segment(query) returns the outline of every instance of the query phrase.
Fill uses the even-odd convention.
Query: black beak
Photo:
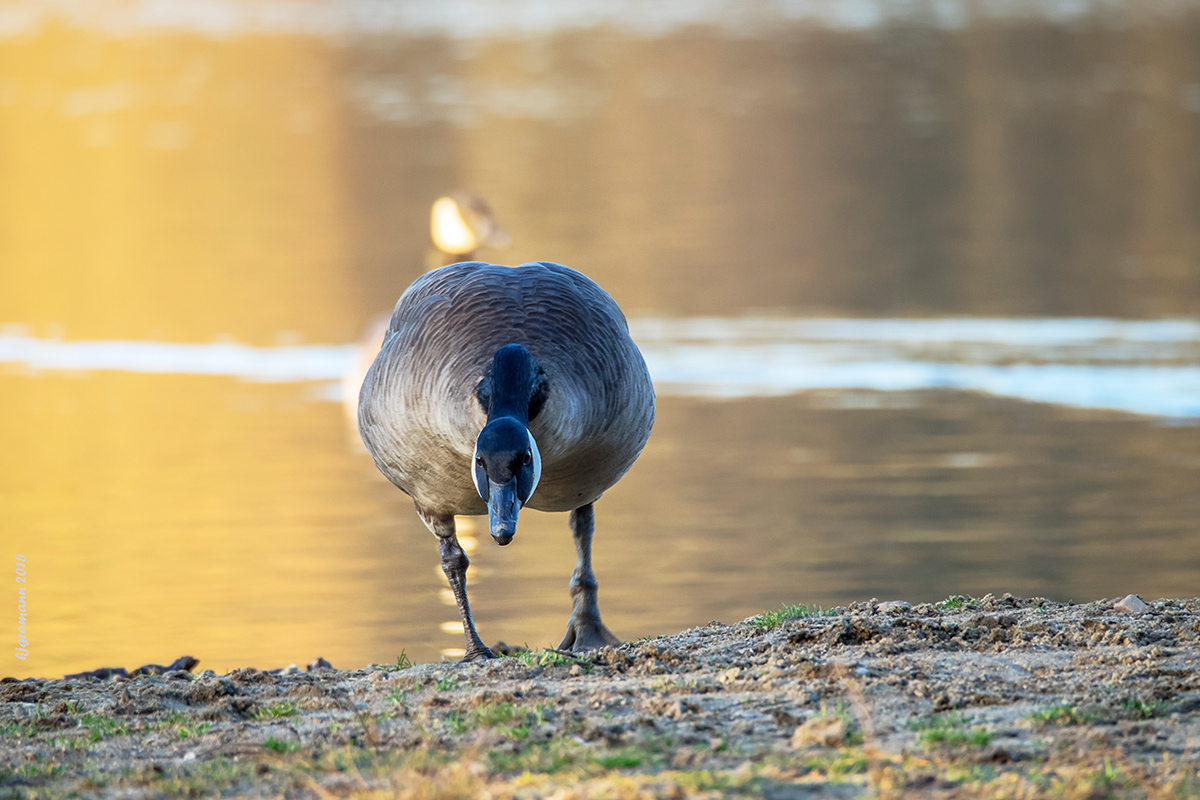
[[[488,511],[490,532],[497,544],[503,546],[509,544],[514,537],[520,504],[518,497],[517,481],[515,477],[502,485],[489,480],[489,490]]]

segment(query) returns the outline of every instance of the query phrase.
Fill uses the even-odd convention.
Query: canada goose
[[[360,393],[358,419],[362,440],[383,475],[412,498],[419,516],[439,540],[442,564],[457,602],[467,641],[465,661],[495,656],[481,641],[471,617],[464,581],[469,561],[456,539],[454,515],[488,515],[491,536],[502,547],[512,541],[522,507],[553,512],[568,511],[578,559],[569,585],[574,607],[559,649],[577,652],[620,643],[601,621],[591,557],[593,503],[631,467],[647,441],[654,420],[655,396],[645,362],[629,335],[624,315],[610,296],[582,273],[552,262],[535,262],[513,267],[466,261],[421,275],[402,295],[393,313],[384,344],[366,376]]]
[[[461,192],[437,198],[432,205],[430,215],[430,235],[436,251],[431,253],[428,260],[436,259],[438,263],[426,264],[429,268],[473,259],[475,251],[482,247],[505,248],[511,243],[511,237],[500,227],[492,210],[486,201],[476,195]]]

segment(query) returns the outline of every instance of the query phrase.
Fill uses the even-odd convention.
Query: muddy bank
[[[869,602],[809,615],[766,614],[734,625],[716,623],[575,659],[550,652],[525,653],[480,664],[377,665],[357,670],[211,672],[0,682],[0,797],[92,796],[107,797],[258,795],[317,797],[371,794],[422,797],[601,797],[760,796],[774,798],[887,796],[988,797],[1173,797],[1200,794],[1200,600],[1159,600],[1137,615],[1118,610],[1113,599],[1082,604],[992,596],[915,607]]]

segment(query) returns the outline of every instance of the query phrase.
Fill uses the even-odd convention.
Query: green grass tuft
[[[1133,699],[1122,702],[1121,707],[1126,713],[1128,718],[1134,720],[1145,720],[1163,717],[1170,713],[1171,704],[1165,701],[1157,700],[1149,702]]]
[[[1087,778],[1094,791],[1105,797],[1113,796],[1113,790],[1133,786],[1134,782],[1131,778],[1111,763],[1110,759],[1106,758],[1103,769],[1097,771]]]
[[[802,618],[829,616],[833,616],[837,614],[836,610],[803,604],[793,605],[784,604],[777,610],[763,613],[755,616],[747,622],[750,626],[761,632],[772,630],[778,627],[788,620]]]
[[[1062,704],[1032,712],[1025,718],[1040,725],[1069,726],[1090,723],[1101,719],[1102,715],[1096,712],[1084,712],[1073,706]]]
[[[285,718],[295,716],[299,713],[299,708],[297,704],[293,702],[286,702],[260,709],[253,715],[254,719],[262,721],[272,719]]]
[[[516,751],[496,751],[488,753],[487,759],[491,768],[499,772],[510,773],[552,774],[566,768],[583,765],[587,761],[583,747],[563,740],[555,740],[545,743],[527,745]]]
[[[493,727],[497,725],[512,722],[517,715],[513,705],[509,703],[497,703],[476,709],[473,714],[478,725],[489,727]]]
[[[287,742],[278,740],[273,737],[269,737],[264,743],[263,748],[278,753],[293,753],[299,751],[299,744],[295,742]]]
[[[112,718],[99,716],[91,714],[86,714],[81,721],[82,726],[88,729],[88,742],[96,742],[111,737],[128,735],[128,730],[125,725]]]
[[[404,649],[397,658],[395,665],[388,665],[383,667],[384,671],[393,672],[400,671],[408,669],[414,666],[414,664],[407,655]]]
[[[201,722],[194,726],[180,726],[177,730],[177,735],[180,740],[200,737],[208,733],[211,727],[211,722]]]
[[[508,728],[504,732],[511,738],[515,740],[522,741],[529,738],[531,731],[529,725],[523,722],[522,724]]]
[[[7,738],[32,738],[36,736],[39,731],[39,727],[32,723],[12,723],[0,724],[0,739]]]
[[[458,734],[464,733],[472,727],[466,715],[459,711],[452,711],[447,713],[444,719],[447,726],[453,733]]]
[[[945,611],[954,611],[961,610],[966,607],[978,605],[978,599],[971,596],[953,595],[948,597],[944,600],[936,604],[937,609]]]
[[[645,757],[640,753],[631,751],[620,753],[615,753],[610,755],[594,757],[592,762],[606,769],[632,769],[640,767]]]
[[[953,713],[949,714],[933,716],[910,723],[909,728],[920,731],[919,741],[927,748],[938,746],[958,747],[964,746],[987,747],[994,734],[983,727],[970,727],[972,718]]]
[[[590,674],[594,667],[592,662],[560,651],[547,649],[540,651],[529,650],[518,653],[511,657],[527,667],[542,666],[566,666],[579,665],[586,674]]]

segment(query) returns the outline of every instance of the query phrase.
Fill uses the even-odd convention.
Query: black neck
[[[490,373],[491,382],[487,412],[489,422],[500,417],[512,417],[527,426],[529,422],[531,396],[533,392],[535,372],[532,358],[526,348],[518,344],[509,344],[498,350],[494,357]]]

